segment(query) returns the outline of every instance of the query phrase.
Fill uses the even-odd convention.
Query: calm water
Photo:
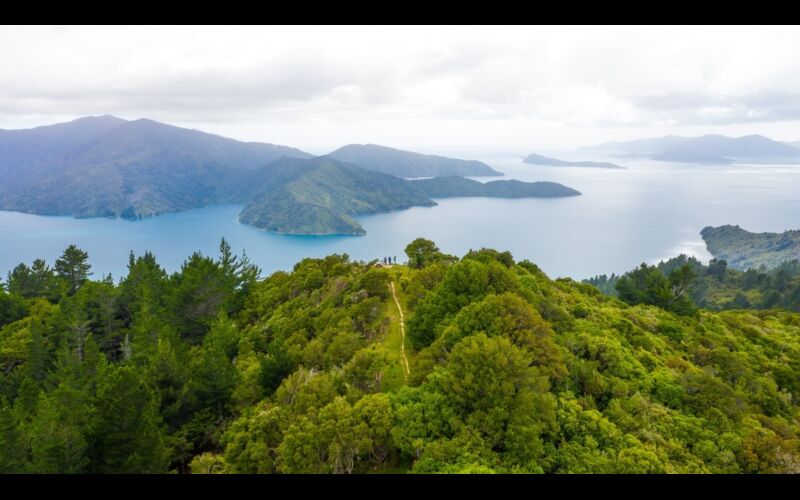
[[[17,264],[41,257],[51,263],[71,242],[88,251],[95,274],[111,272],[115,279],[125,274],[129,252],[151,251],[169,271],[177,270],[188,255],[197,250],[216,257],[220,238],[224,236],[238,253],[243,249],[266,272],[290,269],[299,259],[344,252],[357,259],[369,260],[389,255],[404,259],[403,248],[419,235],[434,240],[444,252],[462,255],[471,248],[486,246],[511,251],[516,259],[529,258],[551,276],[570,276],[579,279],[602,273],[623,272],[643,262],[652,263],[684,252],[706,260],[710,257],[698,233],[706,225],[737,224],[748,230],[777,232],[800,227],[800,166],[686,166],[642,160],[611,159],[629,170],[524,166],[519,158],[479,158],[504,173],[508,179],[557,181],[581,191],[583,196],[557,199],[508,199],[465,198],[438,200],[439,206],[361,217],[367,236],[294,236],[276,235],[237,223],[239,206],[210,207],[136,221],[37,216],[0,211],[0,272],[3,276]],[[560,153],[559,158],[605,160],[597,154]]]

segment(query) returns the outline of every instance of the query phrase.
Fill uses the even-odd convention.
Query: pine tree
[[[66,282],[68,295],[73,295],[77,290],[88,278],[92,273],[90,272],[91,266],[88,262],[88,254],[73,244],[69,246],[55,262],[55,271],[60,278]]]
[[[128,365],[120,366],[108,365],[98,372],[97,394],[94,419],[91,426],[90,451],[90,472],[101,473],[162,473],[166,471],[168,459],[161,429],[161,418],[158,412],[157,397],[139,376],[135,367]]]

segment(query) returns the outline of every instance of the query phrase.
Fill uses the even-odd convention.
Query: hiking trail
[[[407,383],[410,372],[408,360],[405,351],[405,336],[404,317],[402,309],[396,294],[394,282],[390,282],[393,298],[399,312],[401,335],[401,359],[403,367],[405,380]]]

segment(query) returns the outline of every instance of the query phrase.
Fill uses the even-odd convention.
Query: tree
[[[12,407],[4,396],[0,395],[0,471],[7,473],[21,473],[26,471],[29,450],[25,443],[19,415]]]
[[[190,469],[192,474],[222,474],[226,473],[226,464],[223,457],[209,452],[206,452],[194,457],[190,464]]]
[[[261,361],[258,379],[266,396],[271,396],[281,384],[285,377],[292,373],[296,369],[296,364],[283,348],[273,344],[275,347],[271,348],[264,359]]]
[[[391,431],[395,423],[395,418],[391,403],[390,397],[382,393],[366,395],[353,405],[354,416],[357,421],[364,424],[366,428],[367,450],[370,461],[375,464],[380,464],[386,461],[393,447]]]
[[[423,268],[429,264],[438,260],[446,259],[450,257],[442,253],[433,241],[422,238],[418,238],[413,241],[405,248],[405,252],[409,259],[408,264],[411,268],[419,269]]]
[[[195,344],[200,342],[221,310],[226,310],[233,292],[228,285],[228,281],[219,264],[212,259],[196,252],[182,265],[180,272],[173,275],[171,282],[171,293],[168,299],[173,317],[173,323],[183,339]]]
[[[24,300],[20,297],[14,294],[7,293],[0,287],[0,328],[4,325],[15,321],[24,317],[28,314],[28,308]]]
[[[709,262],[708,269],[707,273],[719,279],[724,279],[727,272],[727,261],[723,259],[711,259]]]
[[[688,315],[693,313],[696,309],[688,293],[691,286],[697,275],[691,265],[685,264],[673,270],[667,278],[656,266],[649,266],[643,263],[640,267],[624,275],[617,281],[616,288],[620,298],[631,305],[646,304],[653,305],[678,314]]]
[[[417,305],[413,316],[407,322],[407,336],[412,346],[419,349],[430,345],[436,337],[437,331],[441,328],[443,321],[448,315],[457,313],[461,308],[491,293],[501,293],[518,289],[519,285],[511,271],[498,261],[492,260],[487,263],[472,259],[466,259],[450,266],[442,282],[421,301]]]
[[[353,386],[366,393],[376,393],[381,391],[381,386],[384,372],[388,361],[386,353],[382,350],[372,346],[357,351],[347,363],[343,366],[343,373],[345,381]]]
[[[118,310],[117,314],[128,326],[145,303],[152,313],[157,314],[166,305],[162,303],[161,298],[167,295],[168,277],[166,272],[157,262],[153,254],[148,252],[138,258],[131,252],[129,256],[128,273],[118,287],[118,297],[116,302]]]
[[[55,261],[55,273],[67,284],[67,291],[69,295],[74,294],[78,289],[88,278],[92,273],[90,272],[91,266],[88,262],[88,254],[73,244],[63,251],[62,255]]]
[[[32,471],[38,473],[79,473],[84,472],[89,460],[86,456],[87,444],[84,434],[89,413],[86,394],[62,384],[50,395],[40,395],[36,414],[31,424],[30,434],[32,455]]]
[[[488,338],[485,334],[480,333],[464,339],[455,346],[451,354],[446,368],[431,388],[442,391],[467,424],[476,431],[492,446],[504,450],[512,446],[521,464],[530,460],[542,451],[538,436],[546,425],[555,419],[555,406],[545,377],[540,376],[531,366],[532,356],[512,344],[507,338],[501,337]],[[528,445],[520,441],[520,435],[525,435]]]
[[[263,474],[276,472],[276,449],[283,439],[285,408],[265,402],[250,408],[244,415],[233,422],[223,436],[222,443],[225,447],[224,460],[229,471],[236,473]]]
[[[228,308],[231,313],[239,311],[243,304],[243,299],[247,294],[249,290],[256,282],[260,275],[261,271],[255,264],[251,263],[244,250],[241,259],[232,253],[230,245],[223,237],[220,244],[220,255],[218,262],[223,275],[225,275],[227,288],[234,292],[232,302]]]
[[[153,392],[139,376],[135,367],[129,365],[121,366],[110,365],[98,373],[95,413],[91,426],[90,451],[90,468],[92,473],[165,473],[168,462],[164,440],[161,429],[161,418],[158,413],[157,398]]]
[[[303,416],[287,430],[283,441],[278,448],[279,468],[283,473],[345,473],[350,474],[354,471],[360,455],[368,454],[370,447],[370,434],[366,421],[360,421],[354,414],[352,406],[340,395],[319,411],[319,417],[316,422]],[[383,437],[385,430],[379,428],[375,430]],[[364,417],[373,413],[365,408]]]
[[[391,277],[387,271],[380,269],[371,269],[363,274],[360,279],[360,286],[366,291],[369,296],[384,299],[388,298],[390,294],[390,285]]]
[[[14,293],[26,298],[35,297],[36,291],[31,269],[24,263],[21,263],[12,270],[8,272],[5,288],[10,293]]]
[[[668,280],[670,286],[671,298],[665,308],[675,313],[685,315],[692,314],[697,310],[692,302],[689,295],[689,291],[694,281],[698,276],[695,270],[689,264],[685,264],[669,273]]]

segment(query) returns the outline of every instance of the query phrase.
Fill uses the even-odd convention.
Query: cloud
[[[644,130],[665,126],[683,127],[800,122],[800,68],[794,60],[800,45],[800,30],[788,28],[638,27],[479,27],[273,27],[197,28],[175,27],[143,28],[23,28],[0,28],[0,127],[11,128],[91,114],[116,114],[132,118],[145,116],[170,122],[214,124],[250,139],[253,124],[302,130],[304,124],[344,128],[356,135],[365,130],[386,131],[415,122],[417,134],[441,134],[441,141],[472,143],[474,138],[460,138],[440,126],[457,121],[492,123],[492,129],[544,131],[552,126],[577,130],[635,127]]]

